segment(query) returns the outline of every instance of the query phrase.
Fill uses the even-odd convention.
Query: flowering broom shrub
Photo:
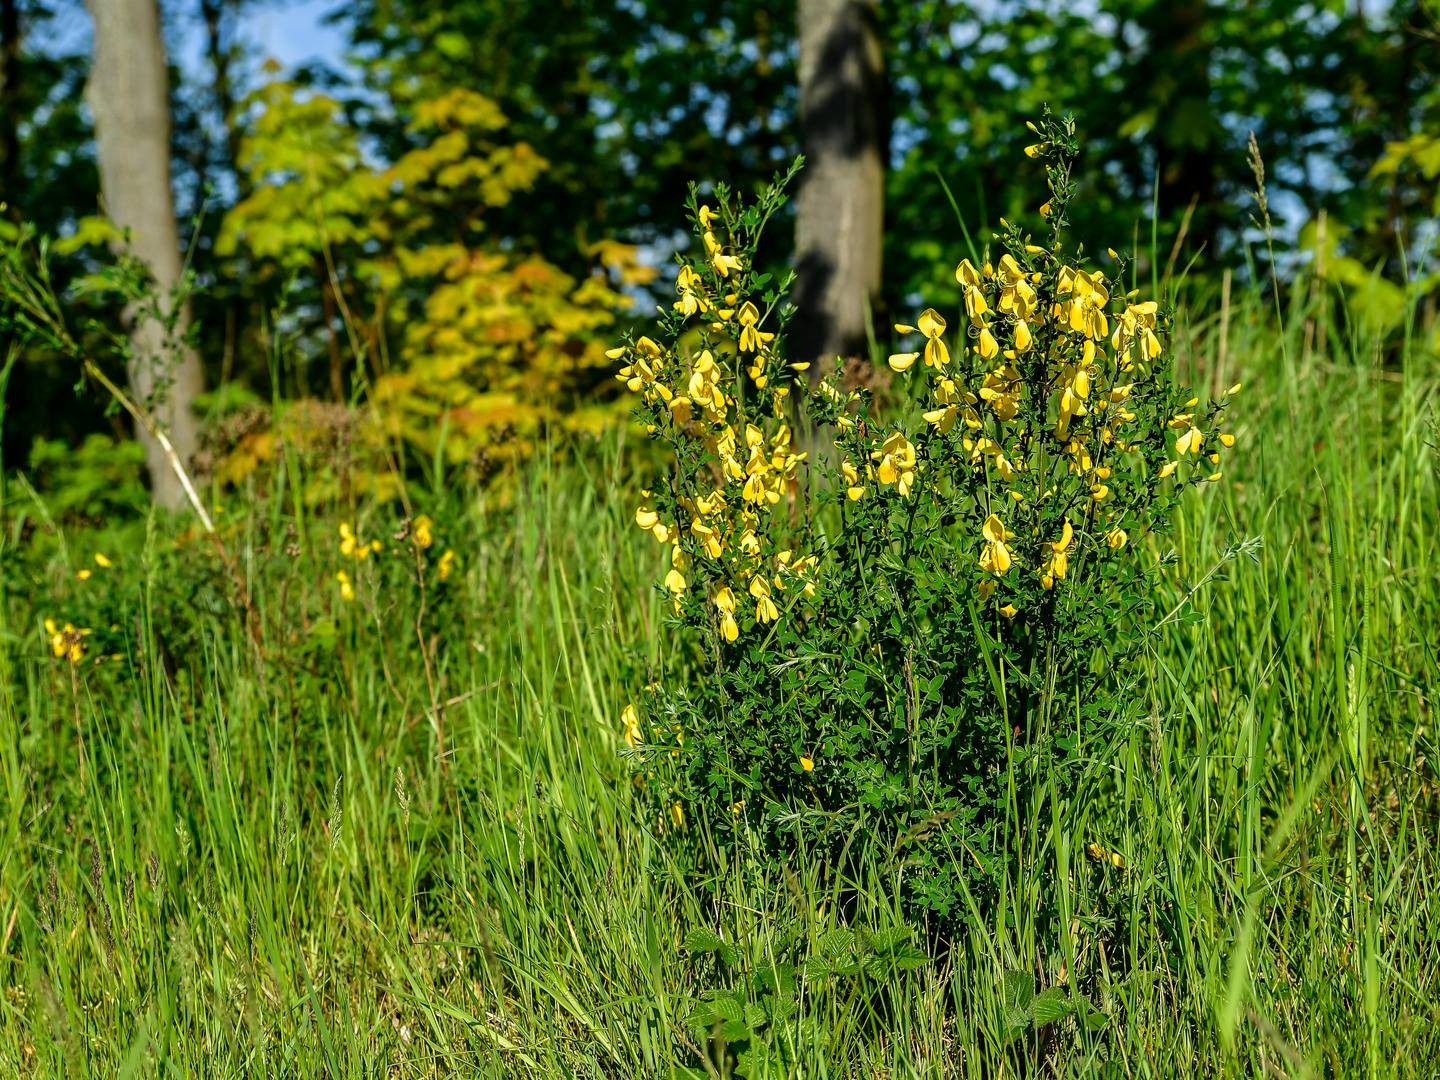
[[[914,391],[916,406],[880,416],[870,391],[841,388],[838,369],[813,383],[783,359],[784,287],[755,272],[753,258],[763,226],[783,200],[783,182],[746,207],[718,187],[713,205],[690,201],[705,258],[680,265],[675,301],[657,331],[613,352],[650,436],[665,443],[672,466],[634,514],[666,552],[662,589],[697,676],[680,686],[661,679],[623,713],[628,752],[670,837],[783,853],[802,847],[849,854],[868,849],[902,862],[907,900],[942,925],[963,919],[965,892],[982,897],[995,882],[1032,794],[1072,784],[1083,748],[1125,712],[1128,672],[1160,614],[1153,581],[1164,565],[1162,534],[1184,490],[1219,480],[1219,452],[1235,442],[1221,427],[1232,392],[1205,406],[1172,381],[1168,308],[1122,289],[1128,259],[1110,252],[1111,270],[1096,268],[1065,241],[1075,129],[1046,115],[1027,154],[1044,160],[1051,197],[1037,211],[1047,234],[1038,244],[1020,226],[1002,222],[997,261],[956,267],[964,308],[947,316],[930,308],[895,331],[916,347],[888,358]]]

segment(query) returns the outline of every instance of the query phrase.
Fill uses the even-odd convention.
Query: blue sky
[[[344,35],[340,28],[324,25],[325,16],[345,5],[335,0],[266,0],[246,8],[240,26],[241,37],[254,49],[257,62],[272,57],[288,70],[311,60],[322,60],[339,67],[344,49]],[[172,43],[177,59],[188,72],[195,72],[203,65],[204,29],[199,17],[198,4],[188,4],[183,7],[167,5],[175,14],[174,30],[178,32]]]

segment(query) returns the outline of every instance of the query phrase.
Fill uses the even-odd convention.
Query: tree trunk
[[[822,374],[835,357],[867,356],[866,307],[876,301],[880,283],[883,228],[883,65],[877,33],[876,0],[798,0],[800,116],[806,163],[797,205],[795,313],[791,332],[794,360],[818,362],[814,374]]]
[[[130,231],[130,250],[150,267],[164,307],[181,276],[182,266],[171,184],[168,97],[168,70],[161,33],[157,0],[87,0],[94,22],[94,58],[86,95],[94,116],[101,187],[107,215],[119,226]],[[191,407],[204,385],[198,354],[184,346],[167,347],[162,325],[129,309],[126,313],[133,355],[127,372],[133,396],[150,407],[186,465],[197,446],[198,425]],[[163,505],[175,508],[186,498],[162,448],[145,431],[136,429],[136,436],[145,446],[154,499]],[[189,323],[189,310],[182,310],[175,332],[178,340]]]
[[[20,75],[21,31],[18,0],[0,0],[0,200],[9,203],[6,216],[19,220],[19,150],[18,127],[20,120]]]

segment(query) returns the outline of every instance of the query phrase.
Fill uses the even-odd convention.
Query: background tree
[[[128,231],[130,248],[149,268],[165,304],[171,304],[183,272],[171,185],[169,79],[156,0],[88,0],[95,25],[95,53],[86,97],[95,117],[95,137],[105,209],[115,224]],[[131,390],[138,399],[150,405],[184,462],[198,446],[198,425],[192,407],[204,384],[198,354],[183,341],[189,311],[181,311],[176,335],[167,335],[160,321],[143,318],[133,309],[127,313],[131,353],[127,366]],[[135,435],[145,445],[153,495],[163,506],[178,506],[185,495],[162,448],[142,430]]]
[[[866,322],[880,295],[884,216],[884,156],[889,137],[883,117],[885,71],[877,30],[878,10],[873,0],[800,0],[798,7],[800,116],[807,165],[801,181],[795,229],[796,313],[792,331],[795,358],[804,361],[868,355]]]

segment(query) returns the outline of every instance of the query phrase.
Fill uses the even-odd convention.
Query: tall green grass
[[[57,542],[22,485],[7,486],[0,718],[0,1074],[56,1076],[313,1076],[656,1077],[703,1065],[689,1015],[700,995],[736,977],[683,942],[696,927],[719,931],[749,971],[810,954],[837,924],[878,932],[904,923],[895,888],[904,862],[876,852],[848,879],[812,859],[768,866],[741,852],[703,879],[678,874],[633,797],[616,717],[672,648],[653,594],[659,553],[628,519],[635,472],[614,440],[552,452],[522,474],[507,500],[443,479],[411,497],[444,526],[460,558],[464,594],[415,631],[417,595],[400,591],[348,607],[334,599],[333,512],[311,516],[279,487],[230,502],[228,540],[239,571],[213,590],[252,606],[195,601],[177,615],[175,579],[211,558],[173,542],[182,525],[153,519],[119,561],[136,597],[124,674],[53,662],[38,623],[63,607],[88,536]],[[1440,1065],[1435,871],[1440,823],[1433,713],[1440,682],[1440,508],[1433,410],[1440,364],[1410,336],[1399,353],[1340,336],[1331,295],[1298,284],[1281,328],[1267,298],[1245,291],[1226,314],[1224,372],[1214,298],[1194,298],[1179,348],[1196,384],[1244,382],[1236,467],[1188,507],[1175,538],[1179,569],[1165,581],[1178,615],[1159,632],[1133,688],[1136,716],[1117,746],[1095,747],[1091,778],[1064,804],[1043,794],[1020,810],[1027,838],[999,899],[915,972],[805,985],[797,1075],[812,1077],[1061,1075],[1432,1076]],[[1098,1032],[1067,1021],[1007,1041],[1006,971],[1085,992],[1107,1018]],[[314,552],[284,556],[290,525]],[[89,770],[82,794],[77,766],[81,734]],[[336,637],[314,642],[327,614]]]

